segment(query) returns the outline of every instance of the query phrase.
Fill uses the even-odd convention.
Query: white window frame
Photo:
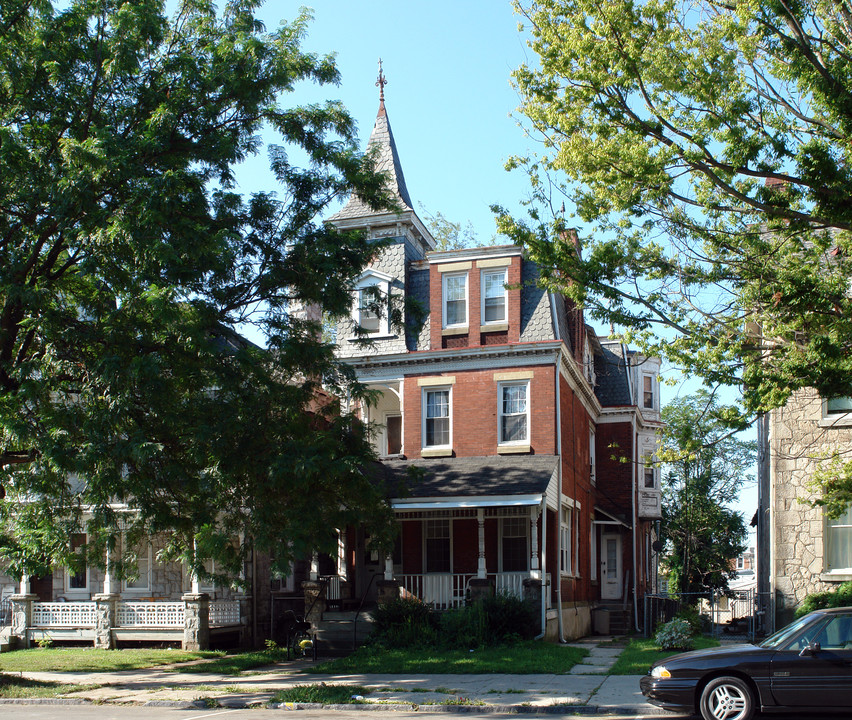
[[[649,410],[653,411],[657,409],[658,397],[659,393],[657,387],[656,375],[648,373],[642,373],[642,386],[640,390],[641,394],[642,394],[640,407],[644,410]],[[650,406],[646,405],[645,396],[645,387],[647,381],[650,385],[651,401]]]
[[[502,325],[508,323],[508,291],[506,287],[507,279],[507,272],[506,268],[500,268],[498,269],[488,269],[482,270],[480,280],[481,296],[480,321],[482,326],[495,325]],[[501,319],[486,321],[486,277],[500,275],[502,278],[502,290],[503,315]]]
[[[653,454],[649,453],[643,454],[642,488],[646,490],[655,490],[659,489],[658,468],[654,467],[654,459]],[[647,483],[648,474],[650,471],[653,483],[650,487]]]
[[[446,273],[442,274],[442,327],[446,329],[461,328],[465,328],[469,326],[469,275],[467,271],[458,273]],[[448,292],[447,287],[450,279],[464,278],[464,297],[465,317],[464,321],[450,324],[447,318],[447,314]]]
[[[369,288],[376,287],[384,299],[384,312],[378,318],[378,329],[373,332],[368,332],[368,337],[377,338],[390,336],[390,308],[389,304],[390,294],[390,285],[393,277],[375,270],[366,270],[357,281],[355,285],[352,312],[352,319],[355,327],[361,327],[361,292]]]
[[[146,568],[144,573],[139,569],[139,576],[136,581],[129,581],[125,578],[122,583],[122,592],[127,595],[140,594],[150,594],[152,586],[153,554],[152,546],[150,542],[145,542],[139,549],[145,553]],[[145,585],[130,585],[131,582],[138,582],[142,580],[144,574]],[[139,554],[137,554],[137,571],[138,569]]]
[[[498,441],[498,446],[504,447],[511,446],[530,446],[531,433],[530,384],[529,380],[523,380],[521,381],[506,381],[498,383],[497,433]],[[525,438],[513,440],[504,440],[503,435],[504,401],[504,390],[510,387],[523,387],[525,390],[525,413],[526,433]],[[520,416],[522,413],[510,413],[509,416]]]
[[[828,408],[829,398],[821,398],[821,418],[819,424],[822,427],[847,426],[852,426],[852,411],[846,412],[829,412]]]
[[[426,386],[422,387],[421,400],[421,445],[422,449],[434,450],[435,449],[451,449],[453,441],[453,400],[452,385]],[[428,398],[429,394],[436,392],[447,392],[448,442],[445,444],[427,444],[427,426]]]
[[[71,588],[71,580],[75,575],[70,568],[65,568],[64,575],[64,594],[69,597],[79,597],[90,596],[91,569],[87,561],[85,567],[85,586],[82,588]],[[84,532],[80,533],[72,533],[72,537],[77,536],[83,536],[84,540],[84,547],[88,542],[88,534]]]
[[[850,548],[846,566],[837,565],[833,566],[831,558],[831,554],[833,538],[833,531],[842,529],[852,533],[852,504],[846,511],[843,516],[835,520],[825,518],[825,539],[824,546],[825,558],[824,565],[828,574],[834,573],[846,575],[852,573],[852,548]]]
[[[560,555],[561,575],[566,576],[573,576],[574,572],[573,563],[572,543],[573,535],[572,525],[574,520],[573,513],[573,507],[564,503],[561,505],[560,520]]]
[[[216,590],[216,586],[215,581],[203,579],[199,577],[198,584],[199,592],[202,593],[213,594]],[[215,562],[211,557],[203,561],[203,563],[206,571],[212,574],[215,573]]]
[[[590,580],[595,582],[598,578],[598,563],[597,554],[596,531],[597,527],[593,521],[590,525],[590,531],[589,535],[590,541]]]

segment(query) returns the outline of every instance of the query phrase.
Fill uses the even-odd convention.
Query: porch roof
[[[403,460],[390,460],[383,463],[388,488],[408,488],[404,496],[391,491],[391,505],[398,509],[423,509],[429,507],[484,507],[502,505],[532,505],[540,503],[552,478],[556,476],[558,456],[551,455],[498,456]],[[411,468],[417,468],[420,472],[411,473]]]

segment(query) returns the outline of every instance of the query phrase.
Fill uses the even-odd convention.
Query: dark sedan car
[[[698,711],[705,720],[748,720],[755,711],[849,711],[852,706],[852,607],[818,610],[802,617],[757,645],[740,645],[689,652],[669,657],[654,664],[640,683],[642,693],[652,703],[671,710]]]

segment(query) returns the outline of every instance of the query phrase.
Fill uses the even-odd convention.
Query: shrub
[[[373,613],[374,623],[373,642],[389,647],[418,647],[434,645],[436,640],[437,619],[432,608],[416,598],[400,598],[379,606]]]
[[[662,625],[658,630],[655,637],[655,641],[661,650],[690,650],[694,648],[694,643],[692,629],[689,622],[683,619],[675,619]]]
[[[675,619],[683,620],[689,624],[690,629],[690,633],[693,637],[702,633],[702,617],[699,613],[698,609],[693,606],[685,605],[680,608],[676,615]]]
[[[795,617],[800,617],[814,610],[833,607],[837,607],[852,606],[852,581],[841,583],[835,590],[809,594],[804,600],[802,604],[795,612]]]

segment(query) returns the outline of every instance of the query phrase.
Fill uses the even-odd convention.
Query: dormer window
[[[482,289],[482,324],[506,323],[507,312],[506,269],[492,270],[483,272],[481,285]]]
[[[352,315],[353,323],[363,332],[375,336],[390,336],[389,317],[389,294],[390,284],[393,278],[389,275],[371,269],[364,272],[356,284]]]
[[[467,273],[447,274],[442,275],[443,295],[443,326],[446,328],[468,326],[468,315],[467,311],[468,299],[467,283],[468,277]]]

